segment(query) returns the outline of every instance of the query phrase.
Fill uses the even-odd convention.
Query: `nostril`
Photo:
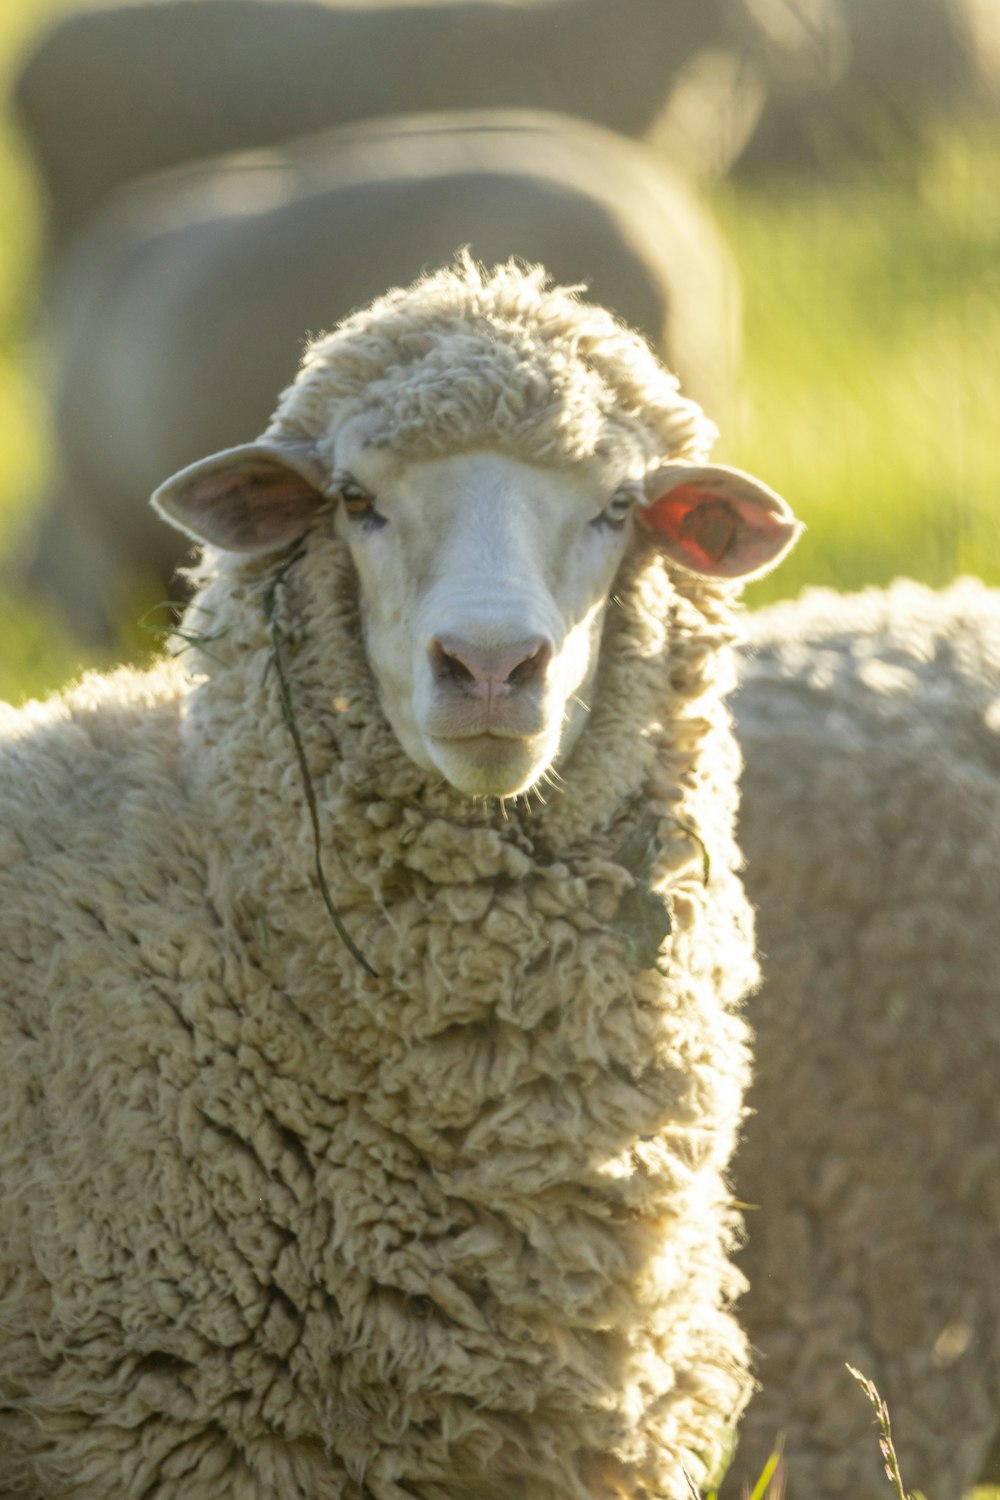
[[[476,680],[475,674],[455,651],[448,651],[439,640],[433,640],[430,645],[429,652],[433,677],[438,681],[450,681],[458,683],[470,683]]]
[[[515,687],[525,687],[535,684],[543,678],[552,657],[552,648],[548,641],[541,639],[531,653],[527,655],[510,670],[506,679],[507,683]]]
[[[475,644],[456,636],[442,635],[432,639],[428,648],[432,672],[436,681],[476,688],[477,692],[491,693],[500,689],[510,690],[534,685],[543,677],[553,654],[551,645],[545,636],[535,636],[508,643],[484,645]]]

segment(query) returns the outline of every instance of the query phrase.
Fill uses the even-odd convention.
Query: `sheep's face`
[[[472,796],[511,796],[534,784],[571,747],[586,720],[608,595],[629,538],[629,509],[639,487],[620,488],[601,468],[544,469],[495,452],[465,453],[423,462],[401,463],[386,451],[359,447],[338,463],[336,528],[351,550],[358,572],[367,650],[389,721],[409,757]]]
[[[367,651],[387,718],[408,756],[473,797],[511,797],[529,788],[570,750],[585,723],[595,679],[603,620],[615,575],[629,547],[657,545],[682,566],[709,577],[736,579],[766,570],[792,543],[799,528],[781,498],[739,471],[670,462],[644,478],[627,478],[608,461],[547,468],[494,451],[463,452],[433,459],[406,461],[347,429],[324,453],[263,443],[229,451],[187,469],[159,489],[153,501],[168,519],[217,546],[253,555],[286,547],[330,516],[357,568]]]

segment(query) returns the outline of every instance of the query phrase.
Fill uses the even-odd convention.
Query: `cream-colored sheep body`
[[[779,1433],[785,1432],[790,1494],[818,1500],[879,1500],[887,1491],[869,1404],[844,1367],[848,1361],[874,1379],[888,1403],[905,1483],[937,1500],[957,1500],[977,1482],[1000,1422],[1000,1183],[997,1171],[1000,1098],[1000,592],[965,579],[940,593],[906,582],[848,597],[818,589],[749,617],[750,648],[734,706],[744,764],[739,834],[748,892],[757,910],[763,981],[747,1011],[755,1034],[751,1111],[734,1168],[737,1197],[756,1206],[747,1216],[748,1243],[738,1259],[751,1284],[738,1312],[756,1350],[755,1371],[762,1384],[744,1419],[733,1476],[755,1476]]]
[[[60,698],[9,717],[3,748],[0,1153],[7,1193],[0,1249],[0,1490],[31,1500],[508,1500],[686,1497],[712,1466],[749,1391],[744,1340],[727,1306],[741,1281],[728,1259],[738,1225],[723,1175],[739,1127],[748,1048],[738,1005],[756,973],[733,833],[737,757],[721,693],[729,686],[732,584],[699,579],[638,542],[615,584],[590,720],[562,769],[564,792],[503,808],[471,800],[406,757],[388,726],[364,649],[350,552],[321,508],[298,547],[247,559],[215,555],[187,621],[203,647],[143,674],[90,678]],[[468,265],[382,302],[317,347],[271,431],[304,442],[360,415],[391,450],[487,447],[544,465],[619,457],[630,473],[668,455],[700,460],[707,431],[642,344],[602,314],[509,268],[484,282]],[[326,879],[371,977],[334,932],[315,886],[312,825],[281,695],[286,681],[315,793]],[[468,357],[464,371],[435,357],[454,334]]]

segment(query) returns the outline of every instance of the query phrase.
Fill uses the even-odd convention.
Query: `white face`
[[[458,789],[472,796],[510,797],[531,787],[575,741],[587,717],[608,593],[627,545],[629,501],[635,493],[596,465],[558,470],[534,466],[490,451],[405,463],[382,450],[338,444],[337,475],[344,484],[334,523],[350,549],[358,573],[367,651],[389,721],[406,753],[423,768],[438,770]]]
[[[635,528],[671,562],[698,576],[732,585],[769,571],[794,544],[801,527],[782,498],[742,470],[668,458],[640,482],[599,461],[548,469],[485,450],[410,463],[367,441],[363,417],[319,443],[263,440],[220,452],[185,468],[158,488],[152,501],[161,516],[199,540],[241,556],[265,557],[298,542],[330,508],[356,565],[368,655],[388,719],[408,756],[471,796],[511,797],[533,786],[574,743],[588,715],[609,591]]]

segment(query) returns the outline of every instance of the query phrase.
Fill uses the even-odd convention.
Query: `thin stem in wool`
[[[172,637],[182,640],[185,644],[180,651],[195,647],[214,660],[220,660],[208,648],[209,643],[223,636],[230,627],[226,624],[217,628],[201,632],[188,631],[180,626],[179,617],[191,612],[185,601],[163,600],[147,609],[136,622],[139,629],[164,641]],[[158,610],[171,609],[179,619],[173,625],[160,625],[152,622],[152,617]]]
[[[315,875],[322,900],[336,932],[353,958],[372,978],[377,977],[377,973],[352,940],[333,901],[323,868],[318,808],[315,792],[295,714],[289,683],[282,657],[282,636],[277,620],[277,591],[285,582],[286,574],[302,554],[298,552],[288,560],[269,585],[264,598],[264,612],[267,620],[271,644],[271,656],[277,676],[282,714],[290,734],[302,777],[305,797],[313,834]]]
[[[672,819],[679,829],[696,844],[700,851],[702,859],[702,877],[705,887],[709,884],[711,872],[711,861],[706,845],[696,830],[687,823],[677,818]]]

